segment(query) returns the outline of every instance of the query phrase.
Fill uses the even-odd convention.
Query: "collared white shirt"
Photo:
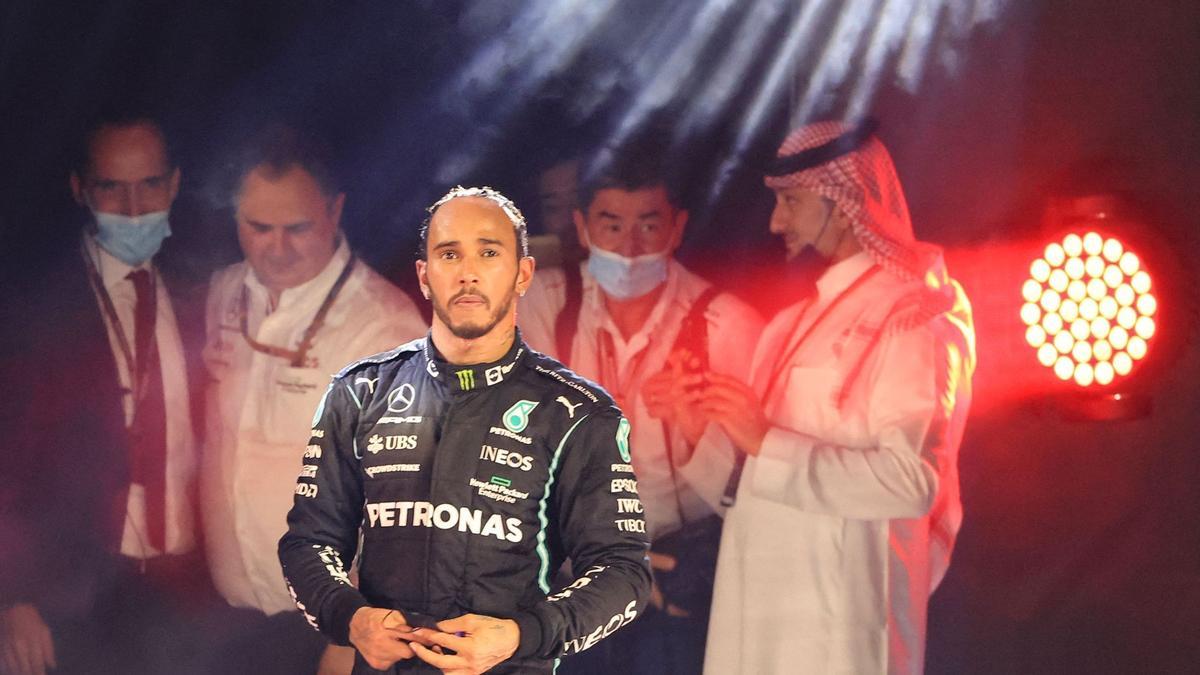
[[[558,354],[554,323],[566,300],[564,275],[561,269],[539,270],[527,295],[518,303],[518,319],[524,338],[533,348],[559,359],[575,372],[599,383],[614,396],[631,425],[630,446],[649,533],[652,539],[678,530],[684,521],[694,522],[715,512],[696,492],[694,486],[678,474],[668,457],[683,458],[687,448],[681,434],[650,415],[641,392],[647,380],[664,368],[684,321],[698,297],[711,285],[671,258],[663,292],[643,325],[626,341],[606,309],[603,292],[582,262],[582,305],[570,356]],[[708,325],[708,358],[710,368],[718,373],[740,375],[746,371],[763,321],[753,309],[728,293],[716,296],[704,314]],[[605,347],[605,340],[611,340],[612,353]]]
[[[956,305],[949,311],[908,325],[889,312],[903,301],[918,297],[924,287],[921,281],[906,281],[873,265],[865,253],[833,265],[817,283],[818,298],[789,307],[767,326],[756,352],[751,383],[764,399],[764,411],[771,425],[757,456],[747,459],[734,506],[726,513],[706,656],[705,673],[920,673],[923,669],[927,599],[945,572],[961,518],[956,460],[970,400],[974,350],[969,305],[955,283]],[[723,432],[711,424],[683,472],[697,482],[724,482],[732,465],[732,445]],[[798,341],[829,306],[834,306],[804,341]]]
[[[204,359],[210,378],[207,388],[207,426],[201,472],[201,496],[208,562],[218,590],[234,606],[256,608],[268,614],[295,610],[284,581],[277,555],[277,543],[286,530],[286,521],[315,410],[334,373],[359,358],[390,349],[425,334],[428,328],[411,299],[359,260],[334,301],[309,350],[307,364],[295,368],[287,359],[254,350],[241,334],[239,305],[244,291],[248,291],[248,333],[256,342],[294,350],[352,254],[343,240],[322,272],[304,284],[284,290],[272,308],[268,291],[245,261],[216,272],[211,282],[207,306]]]
[[[186,367],[183,348],[169,294],[150,260],[134,268],[119,260],[100,247],[91,235],[84,235],[84,251],[96,266],[119,320],[119,327],[109,320],[101,305],[121,387],[125,394],[122,398],[126,427],[132,426],[134,414],[131,373],[120,345],[117,330],[121,330],[136,363],[135,318],[136,290],[128,275],[137,268],[149,271],[154,281],[156,304],[155,338],[160,359],[166,417],[166,508],[165,553],[180,554],[190,551],[195,545],[193,509],[189,503],[189,488],[195,472],[196,440],[191,420]],[[131,484],[120,550],[123,555],[139,559],[153,557],[164,553],[149,544],[147,535],[145,494],[143,485]]]

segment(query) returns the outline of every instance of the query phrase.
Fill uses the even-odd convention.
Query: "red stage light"
[[[1117,239],[1093,232],[1067,234],[1060,242],[1051,242],[1030,265],[1030,276],[1020,288],[1024,301],[1019,315],[1026,325],[1026,341],[1035,350],[1037,361],[1053,371],[1060,380],[1073,380],[1079,387],[1106,386],[1131,373],[1137,361],[1146,357],[1149,343],[1156,331],[1157,298],[1151,293],[1152,279],[1142,267],[1138,256]]]

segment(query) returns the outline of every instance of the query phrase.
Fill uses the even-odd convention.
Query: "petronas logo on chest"
[[[502,419],[504,426],[510,431],[514,433],[520,433],[525,430],[529,422],[529,414],[537,407],[538,403],[530,400],[521,400],[516,403],[505,412]]]

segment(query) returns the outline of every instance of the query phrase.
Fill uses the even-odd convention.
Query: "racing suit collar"
[[[465,365],[451,364],[445,360],[433,345],[431,333],[426,336],[423,352],[428,374],[442,383],[455,392],[466,392],[494,386],[504,381],[527,350],[518,327],[515,332],[513,343],[507,353],[498,360],[488,363]]]

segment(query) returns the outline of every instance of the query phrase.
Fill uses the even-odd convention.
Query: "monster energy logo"
[[[631,429],[630,424],[627,419],[621,417],[616,435],[616,441],[619,453],[623,461],[627,463],[631,461],[629,445],[629,437]]]
[[[466,369],[457,371],[456,372],[461,390],[469,390],[473,389],[475,385],[474,376],[474,371],[471,369]]]
[[[502,419],[504,425],[510,432],[519,433],[525,430],[529,422],[529,415],[539,403],[527,400],[521,400],[516,403],[505,412]]]

